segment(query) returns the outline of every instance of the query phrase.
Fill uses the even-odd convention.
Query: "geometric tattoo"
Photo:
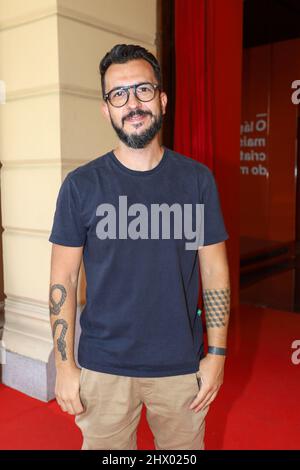
[[[203,291],[204,309],[205,307],[206,326],[209,328],[226,326],[227,318],[229,314],[230,292],[230,288],[224,288],[220,289],[204,289]]]
[[[57,326],[62,325],[63,327],[60,335],[58,339],[57,340],[57,346],[62,356],[62,360],[67,360],[66,351],[66,343],[64,339],[67,331],[68,325],[66,321],[62,319],[58,320],[56,320],[53,326],[53,338],[54,338]]]
[[[50,296],[50,301],[52,304],[52,306],[50,306],[50,314],[57,315],[59,315],[61,307],[65,301],[67,295],[66,290],[63,285],[59,284],[55,284],[51,286],[49,298]],[[61,297],[59,301],[57,302],[54,300],[52,294],[55,289],[57,289],[60,291]]]

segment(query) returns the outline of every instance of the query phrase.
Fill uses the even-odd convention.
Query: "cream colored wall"
[[[138,43],[156,53],[156,0],[116,0],[112,1],[104,0],[58,0],[59,68],[61,85],[64,91],[61,98],[61,126],[65,131],[61,137],[63,158],[67,160],[77,158],[85,160],[90,159],[91,155],[95,157],[111,148],[115,142],[115,134],[111,127],[100,114],[100,77],[98,69],[100,60],[113,45],[119,43]]]
[[[0,106],[1,203],[3,232],[4,291],[6,295],[4,337],[5,346],[10,351],[47,362],[52,346],[48,307],[51,244],[48,239],[52,224],[57,194],[63,179],[70,170],[108,151],[115,143],[115,134],[100,113],[100,79],[98,68],[102,56],[116,43],[139,43],[156,54],[156,0],[0,0],[0,79],[5,81],[7,90],[6,103]]]
[[[3,260],[5,303],[5,319],[3,339],[7,350],[47,362],[52,345],[52,341],[47,308],[47,280],[49,276],[49,261],[50,249],[47,237],[49,222],[49,211],[53,206],[53,192],[48,189],[59,186],[61,159],[60,150],[59,91],[57,18],[55,14],[56,1],[20,1],[2,0],[0,4],[0,52],[1,78],[6,84],[6,103],[0,106],[1,120],[0,132],[1,178],[1,196]],[[41,13],[41,5],[44,9],[44,14]]]

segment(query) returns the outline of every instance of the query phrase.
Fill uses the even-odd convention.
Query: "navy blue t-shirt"
[[[133,377],[158,377],[193,373],[199,369],[199,361],[204,356],[203,343],[202,320],[197,313],[199,286],[199,261],[197,248],[186,249],[187,240],[184,235],[180,238],[173,236],[175,229],[163,236],[161,226],[157,237],[152,234],[152,206],[165,204],[169,209],[174,204],[182,208],[182,226],[185,206],[194,207],[200,203],[204,209],[204,239],[201,246],[217,243],[227,239],[228,235],[224,223],[214,176],[207,166],[163,146],[164,153],[160,161],[154,168],[144,171],[130,169],[121,163],[112,150],[68,173],[62,184],[58,195],[52,230],[49,241],[56,244],[68,246],[83,246],[83,260],[86,277],[86,302],[80,318],[81,332],[78,354],[78,362],[81,367],[97,371]],[[120,216],[120,195],[128,207],[127,222],[124,218],[124,205]],[[192,216],[194,230],[196,222],[194,209]],[[142,214],[139,225],[133,221]],[[144,234],[139,237],[131,235],[139,231]],[[143,211],[138,212],[139,205],[143,205]],[[124,236],[124,227],[129,230]],[[118,230],[122,226],[122,236]],[[110,234],[105,238],[105,230]],[[175,215],[169,219],[175,221]]]

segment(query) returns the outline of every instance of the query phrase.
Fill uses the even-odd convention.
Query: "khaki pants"
[[[140,418],[143,403],[145,403],[147,420],[154,437],[155,448],[169,450],[183,449],[204,450],[205,419],[209,406],[195,413],[189,407],[199,391],[201,385],[199,371],[189,374],[150,378],[146,377],[129,377],[94,371],[83,368],[81,372],[80,383],[80,396],[84,409],[83,413],[75,417],[75,422],[82,432],[84,440],[81,450],[98,449],[114,450],[129,449],[137,450],[136,431]]]

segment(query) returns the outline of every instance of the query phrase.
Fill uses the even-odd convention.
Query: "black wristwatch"
[[[209,346],[208,349],[208,354],[220,355],[225,356],[227,355],[227,348],[223,348],[219,347]]]

